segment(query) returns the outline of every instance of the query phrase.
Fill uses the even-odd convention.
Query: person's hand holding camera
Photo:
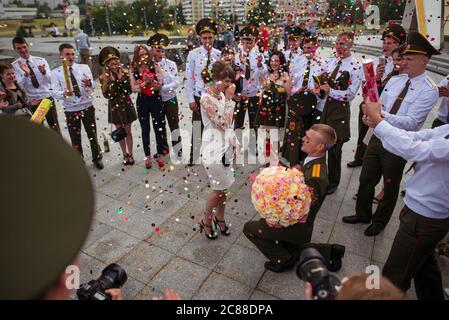
[[[112,300],[123,300],[122,293],[120,288],[112,288],[114,289],[109,289],[104,292],[112,297]]]

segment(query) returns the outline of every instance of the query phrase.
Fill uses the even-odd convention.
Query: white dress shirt
[[[250,78],[248,81],[243,75],[243,83],[241,95],[249,97],[254,97],[258,94],[261,89],[260,76],[267,72],[267,67],[265,63],[264,59],[262,59],[262,67],[257,67],[258,61],[257,59],[261,54],[255,46],[249,53],[249,59],[251,70]],[[234,62],[236,66],[240,66],[241,70],[246,71],[246,64],[243,64],[240,59],[240,55],[236,54]]]
[[[168,59],[163,58],[158,64],[162,70],[163,84],[160,92],[163,103],[164,102],[168,101],[176,97],[177,93],[178,86],[180,85],[180,80],[178,74],[178,70],[175,62]]]
[[[83,110],[93,105],[93,99],[92,95],[94,90],[94,80],[90,69],[87,65],[74,63],[72,66],[72,71],[79,87],[81,96],[77,97],[73,91],[72,97],[64,97],[62,93],[67,89],[62,66],[57,68],[52,71],[52,94],[55,99],[62,100],[65,107],[65,112],[74,112]],[[89,87],[84,86],[82,80],[85,74],[91,81],[91,86]],[[69,81],[70,79],[70,70],[69,72]],[[72,85],[72,91],[73,89],[73,83]]]
[[[24,87],[25,91],[27,94],[29,100],[36,99],[40,100],[51,96],[51,70],[46,59],[29,55],[31,56],[28,60],[30,66],[33,70],[39,85],[38,89],[32,85],[31,76],[25,76],[24,71],[20,68],[20,64],[26,65],[27,59],[19,58],[12,63],[13,66],[16,73],[16,79],[19,84]],[[45,65],[46,74],[42,74],[38,67],[40,65]]]
[[[202,78],[201,73],[207,64],[208,57],[207,50],[202,46],[189,52],[187,59],[185,75],[186,76],[185,87],[188,100],[189,103],[195,102],[194,96],[200,98],[205,90],[205,86]],[[213,47],[210,53],[210,67],[215,61],[220,60],[221,52]]]
[[[404,201],[408,208],[421,215],[428,218],[439,219],[444,219],[449,218],[449,139],[444,139],[449,133],[449,125],[445,125],[434,129],[428,129],[416,132],[409,132],[394,127],[385,121],[381,121],[374,130],[375,135],[381,140],[385,149],[405,159],[416,163],[414,175],[409,178],[406,184],[406,195]]]
[[[307,163],[312,161],[318,159],[322,158],[322,156],[318,157],[307,156],[304,160],[303,162],[303,166],[307,164]]]
[[[337,74],[336,79],[340,78],[341,72],[348,71],[350,75],[349,85],[347,90],[339,90],[331,89],[328,96],[336,100],[341,101],[351,101],[355,98],[360,87],[362,83],[364,76],[362,68],[360,63],[352,56],[348,57],[349,58],[342,59],[341,65]],[[331,57],[326,61],[324,69],[330,77],[334,70],[337,65],[339,58],[335,57]]]
[[[292,56],[290,62],[289,69],[289,73],[295,72],[295,66],[296,68],[298,64],[303,58],[304,57],[303,52],[300,48],[298,48],[296,53],[292,53],[290,49],[286,51],[285,51],[284,55],[287,62],[289,61],[291,54]]]
[[[448,102],[449,104],[449,99],[448,97],[444,97],[441,99],[441,103],[438,112],[438,119],[443,122],[447,124],[448,123],[449,111],[449,107]],[[448,76],[442,80],[437,87],[446,86],[449,84],[449,76]]]
[[[381,96],[382,106],[382,110],[385,116],[385,120],[395,127],[410,131],[417,131],[422,127],[429,113],[438,100],[439,93],[437,87],[431,79],[424,73],[411,79],[405,74],[392,77],[385,87]],[[403,100],[398,112],[394,115],[389,113],[392,107],[409,79],[411,82],[407,93]]]

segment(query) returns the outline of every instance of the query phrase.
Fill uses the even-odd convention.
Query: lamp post
[[[110,37],[112,34],[110,23],[108,8],[108,1],[106,0],[104,0],[105,7],[106,13],[106,21],[108,28],[108,33]]]

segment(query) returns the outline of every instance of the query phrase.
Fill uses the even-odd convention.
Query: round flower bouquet
[[[255,208],[270,227],[287,227],[300,222],[304,223],[307,219],[312,199],[312,188],[305,184],[303,173],[296,169],[290,169],[280,166],[267,167],[256,177],[251,190],[251,196],[253,204]]]

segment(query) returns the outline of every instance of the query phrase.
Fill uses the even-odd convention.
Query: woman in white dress
[[[233,129],[234,103],[232,99],[235,93],[235,86],[233,82],[235,78],[234,69],[222,61],[217,61],[212,65],[211,70],[203,73],[204,82],[209,84],[200,101],[202,120],[204,125],[204,129],[202,137],[201,154],[202,163],[208,175],[212,191],[209,195],[207,199],[204,211],[204,216],[200,224],[200,232],[204,230],[207,238],[212,240],[217,238],[217,230],[219,229],[222,234],[226,236],[230,235],[229,229],[224,220],[224,215],[227,193],[234,181],[234,170],[232,166],[232,162],[234,157],[234,148],[237,147],[237,140]],[[215,232],[212,226],[212,221],[215,225]]]

